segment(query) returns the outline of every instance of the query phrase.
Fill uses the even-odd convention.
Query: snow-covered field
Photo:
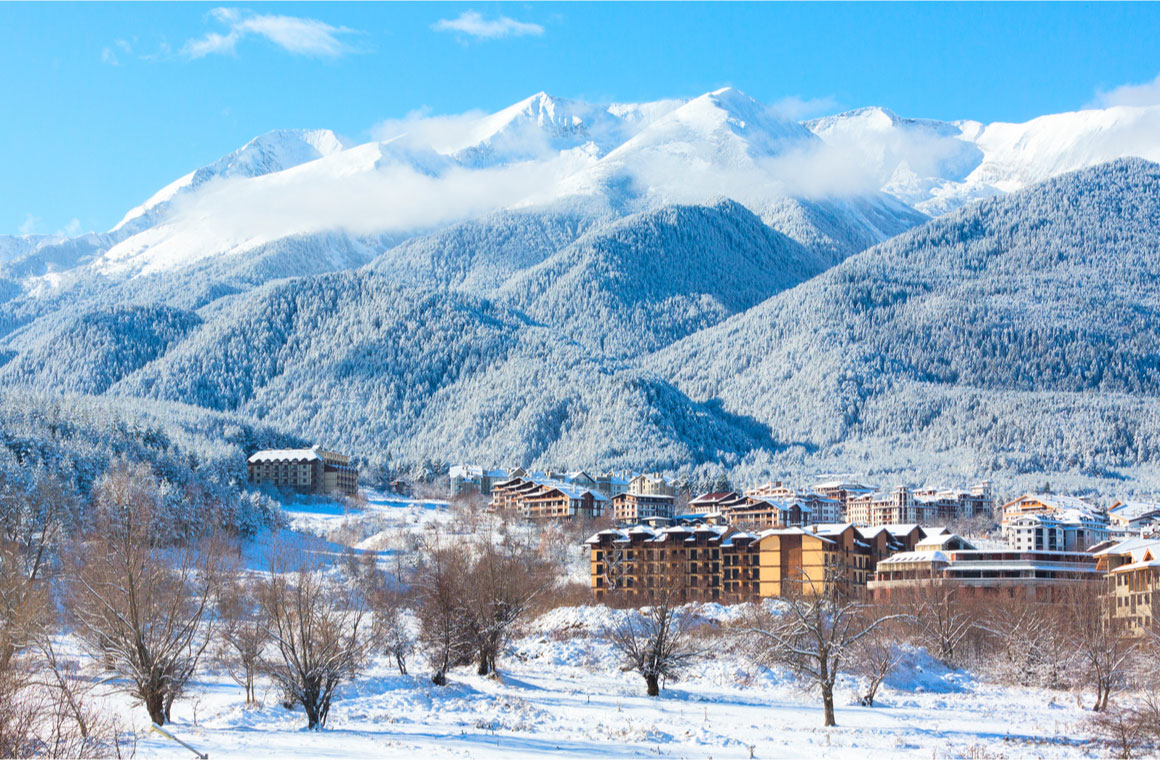
[[[787,674],[750,666],[732,657],[707,657],[686,679],[668,685],[659,699],[647,699],[640,676],[620,671],[616,654],[595,630],[609,619],[604,608],[581,607],[556,610],[533,622],[501,663],[502,679],[479,678],[470,667],[455,671],[447,688],[434,687],[423,674],[422,662],[415,658],[413,675],[401,676],[386,658],[381,659],[336,701],[327,728],[319,733],[305,731],[302,711],[286,711],[267,689],[263,709],[243,709],[241,690],[226,678],[204,678],[191,688],[189,697],[175,706],[171,731],[212,757],[428,757],[503,758],[543,756],[717,758],[864,757],[867,751],[914,757],[1099,757],[1076,729],[1084,715],[1070,695],[992,687],[916,653],[888,683],[874,708],[856,706],[852,680],[840,690],[837,728],[823,729],[820,701]],[[137,752],[148,757],[188,757],[188,751],[155,735],[140,742]]]
[[[996,687],[963,672],[950,671],[918,650],[911,653],[883,688],[873,709],[857,705],[857,681],[843,678],[838,691],[837,728],[823,729],[820,699],[789,673],[757,666],[736,655],[709,650],[682,680],[668,683],[658,699],[647,698],[639,675],[621,671],[618,656],[602,634],[619,613],[598,605],[554,609],[527,623],[499,663],[501,678],[481,678],[470,667],[453,670],[448,687],[433,687],[418,653],[409,661],[411,675],[399,675],[392,659],[380,656],[357,681],[343,688],[323,732],[306,732],[303,711],[283,709],[269,681],[258,686],[261,709],[245,709],[242,690],[224,674],[203,673],[174,706],[170,731],[211,757],[526,758],[556,755],[568,757],[781,758],[896,756],[934,758],[1098,757],[1104,751],[1090,743],[1080,725],[1086,716],[1070,693]],[[448,527],[453,515],[445,505],[395,502],[378,495],[361,511],[353,513],[335,504],[293,509],[290,533],[332,535],[339,526],[365,551],[391,552],[386,537],[398,526]],[[192,757],[190,751],[149,731],[146,713],[119,694],[110,694],[107,705],[139,733],[138,754],[143,757]],[[740,615],[740,608],[698,604],[696,612],[710,624],[726,624]]]

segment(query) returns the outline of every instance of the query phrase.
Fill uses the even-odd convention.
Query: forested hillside
[[[1109,478],[1155,460],[1160,451],[1160,419],[1155,402],[1160,395],[1160,273],[1160,166],[1139,160],[1124,160],[1058,178],[1002,199],[990,200],[940,219],[851,258],[804,285],[772,298],[741,316],[689,338],[650,360],[646,366],[670,378],[694,399],[722,399],[726,409],[752,414],[779,438],[801,442],[805,450],[884,467],[935,469],[965,462],[979,472],[1071,472]]]
[[[859,471],[886,481],[983,478],[1030,487],[1048,478],[1078,488],[1105,487],[1131,477],[1133,489],[1160,486],[1151,468],[1160,452],[1157,286],[1160,231],[1160,166],[1140,160],[1124,160],[1062,177],[940,218],[851,256],[865,236],[884,235],[871,203],[786,200],[757,213],[736,202],[667,206],[617,218],[561,210],[529,209],[486,216],[390,246],[363,269],[312,275],[368,257],[371,243],[343,262],[344,236],[276,242],[256,255],[219,257],[176,271],[87,284],[72,304],[63,297],[38,315],[20,298],[5,307],[20,322],[0,344],[0,382],[8,386],[176,402],[253,418],[301,439],[348,450],[375,464],[430,472],[457,461],[561,467],[661,469],[703,481],[727,471],[739,478],[808,478],[821,471]]]
[[[245,456],[261,448],[301,445],[302,440],[237,417],[188,406],[135,399],[50,394],[21,391],[0,391],[0,499],[7,489],[26,490],[31,483],[44,476],[59,478],[71,496],[85,502],[104,473],[122,461],[145,463],[160,482],[177,532],[210,525],[249,535],[283,520],[277,502],[265,493],[247,488]]]

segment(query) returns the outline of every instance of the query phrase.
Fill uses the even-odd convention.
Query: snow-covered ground
[[[944,667],[920,650],[913,651],[882,688],[873,709],[857,705],[857,679],[843,677],[838,691],[837,728],[823,729],[820,699],[789,673],[758,666],[707,639],[707,652],[681,680],[668,683],[658,699],[645,697],[642,677],[621,670],[619,658],[604,634],[621,613],[592,605],[553,609],[526,623],[500,662],[501,678],[478,677],[471,666],[451,671],[448,687],[432,686],[420,653],[409,658],[409,676],[399,675],[392,658],[379,656],[357,680],[342,689],[323,732],[306,732],[302,710],[284,710],[270,681],[259,682],[260,709],[245,709],[242,690],[223,673],[202,673],[174,706],[169,730],[210,757],[469,758],[595,757],[750,758],[864,758],[869,753],[901,757],[950,758],[1100,757],[1080,726],[1086,716],[1071,693],[1000,687]],[[391,555],[390,541],[400,528],[453,529],[456,515],[446,503],[420,503],[372,494],[366,507],[355,511],[338,504],[301,505],[288,510],[292,525],[278,539],[341,551],[340,535],[359,551]],[[114,691],[106,697],[107,707],[138,733],[140,757],[192,757],[190,751],[149,731],[145,710]],[[708,626],[726,625],[743,615],[743,608],[710,604],[694,608]],[[323,543],[310,544],[309,536],[323,536]],[[265,542],[254,547],[256,562]]]
[[[983,757],[1098,757],[1077,728],[1084,716],[1071,695],[1033,690],[999,688],[947,669],[917,651],[895,674],[872,709],[855,705],[854,681],[846,679],[839,691],[838,728],[823,729],[820,701],[790,675],[750,665],[733,656],[708,656],[683,680],[668,684],[659,699],[646,698],[641,677],[620,671],[616,653],[598,633],[612,614],[601,606],[557,609],[532,622],[501,663],[502,679],[479,678],[470,667],[453,671],[449,687],[435,688],[425,676],[421,659],[414,658],[412,675],[402,677],[385,657],[379,660],[335,702],[327,728],[319,733],[305,731],[302,711],[285,711],[267,685],[262,709],[244,709],[241,690],[225,678],[203,677],[174,709],[171,731],[211,757],[427,757],[514,758],[556,755],[571,757],[776,758],[818,757],[861,758],[871,753],[924,758]],[[141,741],[137,752],[146,757],[188,757],[189,751],[154,735]],[[728,608],[706,609],[710,617],[729,617]]]

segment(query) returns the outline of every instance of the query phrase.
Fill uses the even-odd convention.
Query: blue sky
[[[794,107],[804,116],[880,104],[912,117],[1016,121],[1107,102],[1160,103],[1160,4],[949,4],[454,3],[350,4],[0,4],[0,160],[6,181],[0,184],[0,233],[105,230],[160,187],[273,128],[328,127],[356,140],[368,140],[375,124],[420,110],[438,115],[501,108],[538,91],[597,101],[631,101],[695,95],[730,84],[765,102]]]

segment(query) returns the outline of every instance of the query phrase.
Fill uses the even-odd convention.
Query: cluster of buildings
[[[885,494],[851,483],[833,482],[800,493],[774,482],[746,492],[707,493],[688,502],[688,513],[663,520],[646,519],[597,532],[589,538],[591,588],[598,599],[617,594],[647,602],[675,588],[687,600],[739,602],[796,593],[815,595],[840,589],[882,601],[935,581],[951,584],[970,597],[1002,594],[1031,602],[1050,603],[1076,584],[1105,583],[1111,616],[1129,630],[1157,630],[1156,613],[1160,613],[1160,505],[1121,501],[1105,511],[1074,497],[1030,493],[1006,503],[1001,509],[1002,545],[989,541],[978,545],[943,528],[925,527],[928,523],[992,515],[993,505],[989,484],[983,483],[966,491],[897,489]],[[843,521],[814,522],[840,514]]]
[[[353,496],[358,492],[358,469],[352,464],[349,456],[315,447],[307,449],[283,449],[258,451],[247,459],[247,470],[248,482],[261,485],[269,485],[298,492],[315,494],[336,493]]]
[[[529,520],[556,519],[596,519],[610,513],[625,523],[651,519],[670,519],[673,513],[676,496],[673,486],[658,476],[626,473],[622,474],[608,473],[593,477],[582,471],[565,473],[531,472],[516,467],[505,480],[491,483],[489,509],[495,512],[518,514]]]

